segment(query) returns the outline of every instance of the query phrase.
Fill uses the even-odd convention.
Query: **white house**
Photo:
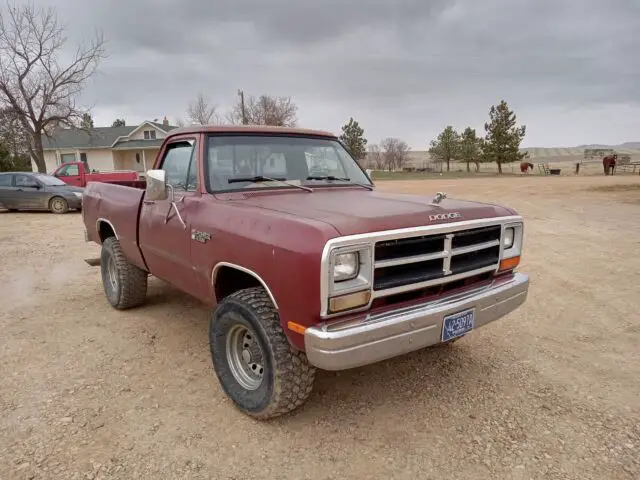
[[[143,172],[152,167],[161,145],[168,132],[177,127],[169,125],[166,116],[162,123],[146,121],[136,126],[108,127],[96,127],[87,131],[76,129],[65,129],[61,128],[53,132],[50,138],[43,137],[44,154],[47,172],[51,173],[60,165],[66,162],[83,161],[87,163],[90,169],[99,171],[132,170]],[[37,170],[34,162],[32,162],[33,170]]]

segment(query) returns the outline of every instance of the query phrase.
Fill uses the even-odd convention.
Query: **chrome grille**
[[[444,234],[427,235],[376,242],[374,256],[375,260],[373,288],[377,296],[389,295],[402,291],[406,291],[425,286],[444,283],[498,268],[500,253],[501,224],[486,227],[467,229]]]

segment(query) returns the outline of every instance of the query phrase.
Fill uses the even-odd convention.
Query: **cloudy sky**
[[[388,135],[405,139],[413,149],[425,149],[430,139],[449,123],[461,129],[468,125],[482,130],[490,106],[505,98],[528,129],[523,146],[572,146],[583,143],[615,143],[640,140],[640,0],[253,0],[36,0],[36,4],[55,5],[60,19],[68,24],[69,48],[99,28],[108,40],[109,57],[101,63],[100,72],[88,87],[82,100],[93,106],[93,116],[98,126],[109,125],[117,117],[125,117],[129,125],[144,119],[185,117],[186,105],[201,91],[224,111],[235,99],[239,87],[249,94],[291,95],[298,106],[299,125],[339,132],[340,127],[351,115],[360,121],[371,144]]]

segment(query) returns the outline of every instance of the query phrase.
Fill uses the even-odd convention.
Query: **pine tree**
[[[470,172],[470,164],[473,163],[476,165],[476,172],[479,171],[479,162],[481,151],[480,149],[481,143],[476,134],[476,130],[468,126],[461,135],[460,146],[460,159],[466,163],[467,168],[467,172]]]
[[[430,156],[440,162],[446,162],[447,167],[447,171],[450,171],[450,161],[457,158],[460,153],[460,135],[452,126],[448,126],[438,135],[437,139],[431,141],[429,151]]]
[[[516,126],[516,114],[510,109],[505,101],[501,100],[500,104],[496,106],[492,106],[489,113],[490,119],[485,125],[486,135],[482,142],[482,152],[483,160],[487,162],[496,162],[498,166],[498,172],[502,174],[502,165],[508,163],[519,161],[526,157],[526,153],[519,150],[520,145],[525,135],[526,129],[526,125]]]
[[[364,136],[364,131],[354,119],[350,118],[349,122],[342,126],[342,133],[340,137],[353,157],[359,162],[366,157],[366,150],[367,140]]]
[[[82,115],[81,122],[81,127],[87,129],[95,128],[94,127],[94,123],[92,117],[89,113],[85,113]]]

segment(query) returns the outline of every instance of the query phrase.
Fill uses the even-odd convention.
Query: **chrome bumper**
[[[331,322],[307,328],[305,332],[305,350],[309,362],[320,369],[331,370],[341,370],[373,363],[436,344],[441,342],[443,317],[470,308],[475,308],[475,329],[503,317],[524,303],[528,294],[529,280],[528,275],[517,273],[512,278],[504,281],[497,280],[492,284],[473,291],[467,292],[440,300],[376,315],[364,315],[360,318],[343,322]]]

